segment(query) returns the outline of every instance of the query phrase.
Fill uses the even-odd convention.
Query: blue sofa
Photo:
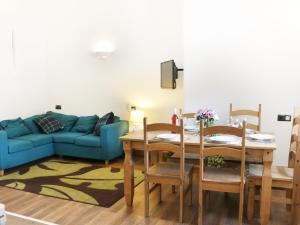
[[[23,120],[31,132],[28,134],[21,136],[10,138],[5,130],[0,130],[0,170],[2,174],[4,170],[36,160],[58,154],[56,155],[68,156],[108,161],[121,156],[123,153],[122,143],[119,138],[121,136],[128,133],[128,121],[120,120],[119,117],[115,117],[115,122],[101,127],[101,135],[99,136],[78,132],[72,132],[71,129],[49,134],[45,134],[40,131],[33,121],[36,116],[34,116]]]

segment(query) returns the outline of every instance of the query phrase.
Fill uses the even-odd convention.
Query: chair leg
[[[210,193],[209,191],[204,191],[205,199],[205,205],[207,211],[209,207]]]
[[[203,194],[202,190],[199,190],[198,197],[198,225],[203,225]]]
[[[254,215],[254,211],[255,197],[255,186],[254,182],[249,181],[248,189],[248,193],[247,208],[247,217],[250,222],[251,223],[252,223]]]
[[[163,185],[159,184],[158,190],[159,194],[158,192],[159,196],[159,203],[163,202],[162,201],[162,186]]]
[[[298,215],[299,211],[299,207],[300,195],[297,190],[292,191],[296,193],[293,193],[293,197],[292,210],[292,225],[298,225],[298,221],[299,217]]]
[[[149,217],[149,184],[145,179],[144,184],[145,184],[145,188],[144,192],[146,193],[144,193],[145,197],[145,217]]]
[[[292,190],[286,190],[286,198],[288,199],[292,199]],[[290,204],[286,204],[286,209],[289,211],[291,211],[291,207],[292,208]]]
[[[190,188],[190,194],[189,205],[192,206],[193,204],[193,174],[190,174],[190,182],[189,180],[190,184],[189,182]]]
[[[243,209],[244,197],[244,193],[243,190],[240,194],[239,205],[239,212],[238,225],[243,225]]]
[[[174,185],[172,185],[172,193],[175,194],[176,192],[176,186]]]
[[[0,177],[3,176],[4,176],[4,170],[0,170]]]
[[[183,222],[184,206],[184,184],[180,185],[180,207],[179,222],[181,223]]]

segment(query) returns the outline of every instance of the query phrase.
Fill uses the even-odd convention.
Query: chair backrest
[[[179,111],[181,118],[185,118],[190,119],[191,118],[195,118],[196,113],[183,113],[181,108]]]
[[[234,110],[233,109],[232,103],[230,103],[230,117],[240,117],[238,116],[252,117],[257,118],[257,124],[255,124],[247,122],[246,128],[252,129],[256,131],[260,131],[261,129],[261,117],[262,107],[260,103],[258,111],[250,110],[246,109]]]
[[[241,162],[241,182],[243,183],[244,181],[245,165],[245,135],[246,123],[244,120],[242,128],[238,128],[229,126],[214,126],[206,128],[204,128],[204,123],[201,119],[200,124],[200,177],[201,181],[203,178],[203,167],[205,158],[211,156],[218,156],[231,157],[236,159]],[[224,146],[208,147],[204,147],[204,140],[205,136],[209,136],[219,134],[231,135],[236,136],[241,138],[241,147],[239,148],[230,147],[225,145]]]
[[[181,114],[181,117],[184,118],[195,118],[196,113],[185,113]]]
[[[184,180],[184,155],[185,151],[184,144],[184,135],[183,122],[181,118],[180,122],[179,126],[166,123],[159,123],[147,124],[147,118],[144,118],[144,162],[145,172],[146,176],[148,174],[149,166],[149,153],[152,152],[167,152],[178,153],[180,158],[180,178]],[[171,132],[174,134],[178,134],[180,138],[179,140],[179,144],[171,143],[170,142],[156,141],[149,143],[148,136],[148,132],[155,132],[158,131],[164,131]]]
[[[296,146],[296,151],[294,154],[293,165],[293,186],[292,197],[293,205],[295,206],[299,205],[300,193],[300,143],[299,139],[297,139]],[[298,122],[297,123],[299,127],[299,123],[300,117],[296,117],[295,119],[294,117],[294,122]],[[294,210],[293,214],[296,213],[296,214],[298,213],[297,210],[295,212]],[[300,130],[299,128],[298,130]],[[297,209],[297,207],[295,208]],[[295,120],[296,118],[296,121]]]
[[[298,148],[300,133],[300,116],[298,115],[293,118],[292,129],[290,143],[289,156],[289,160],[288,164],[289,168],[294,168],[296,157],[297,151],[298,153]]]

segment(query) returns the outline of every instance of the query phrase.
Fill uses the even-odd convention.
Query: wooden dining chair
[[[200,123],[200,157],[199,180],[199,193],[198,200],[199,198],[198,217],[198,224],[201,225],[203,224],[203,191],[213,191],[229,193],[239,193],[240,196],[239,201],[239,209],[238,224],[242,225],[243,213],[244,188],[245,180],[244,176],[245,172],[245,132],[246,122],[243,122],[243,128],[237,128],[229,126],[215,126],[204,128],[204,124],[202,120]],[[214,135],[219,134],[233,135],[241,138],[241,146],[233,147],[228,146],[224,145],[207,147],[204,146],[204,137]],[[216,168],[204,167],[204,161],[207,157],[216,155],[221,156],[230,156],[240,161],[240,167]]]
[[[259,106],[258,111],[250,110],[247,109],[233,110],[233,106],[231,102],[230,104],[230,114],[229,112],[230,117],[252,117],[257,118],[257,124],[255,124],[247,122],[247,127],[245,128],[251,129],[257,131],[261,131],[261,119],[262,107],[260,103]]]
[[[296,107],[295,106],[294,113],[294,117],[291,132],[290,146],[289,151],[289,156],[288,167],[290,168],[294,168],[295,160],[295,156],[297,145],[298,142],[297,142],[299,134],[299,130],[300,128],[298,123],[297,122],[297,118],[296,120],[294,119],[300,116],[300,109]]]
[[[163,123],[147,124],[147,120],[148,119],[144,118],[144,148],[145,152],[144,155],[145,193],[145,216],[148,217],[149,215],[149,195],[154,188],[158,186],[159,188],[160,202],[161,200],[161,184],[174,185],[179,186],[180,203],[179,210],[179,220],[181,224],[183,220],[184,204],[184,198],[186,194],[190,191],[190,204],[192,204],[192,174],[193,164],[186,164],[184,158],[185,154],[184,137],[183,121],[180,119],[180,126],[169,124]],[[171,142],[154,141],[154,142],[148,140],[148,133],[156,131],[164,131],[171,132],[175,134],[178,134],[180,138],[179,145],[175,143]],[[158,161],[154,165],[150,166],[149,161],[149,153],[153,152],[161,153],[165,152],[169,152],[178,153],[180,157],[179,163],[174,162]],[[188,181],[188,185],[185,190],[185,182]],[[154,184],[150,189],[150,183]]]
[[[186,153],[185,155],[185,159],[186,159],[188,163],[198,164],[199,160],[199,154],[191,153]],[[182,113],[182,111],[180,108],[180,119],[190,119],[195,118],[196,113]],[[170,158],[173,159],[179,159],[179,154],[177,153],[173,153],[175,154],[172,154]]]
[[[300,128],[299,130],[300,122],[300,116],[293,118],[292,134],[291,137],[291,146],[289,154],[289,167],[279,166],[272,166],[272,190],[283,190],[287,193],[285,198],[272,197],[272,201],[275,202],[290,205],[292,210],[292,225],[298,225],[298,218],[299,204],[300,194],[299,190],[300,184],[300,145],[299,140]],[[259,194],[257,196],[256,189],[261,188],[263,169],[263,165],[254,164],[250,164],[248,179],[248,195],[247,212],[247,216],[249,221],[253,221],[254,213],[254,206],[255,200],[260,200]]]

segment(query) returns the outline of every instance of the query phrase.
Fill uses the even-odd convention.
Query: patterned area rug
[[[49,160],[32,165],[26,165],[7,172],[6,176],[0,177],[0,186],[3,186],[24,191],[43,195],[85,203],[105,207],[110,207],[116,202],[124,196],[124,190],[123,169],[118,169],[107,167],[101,167],[95,163],[71,161],[56,159],[49,159]],[[135,171],[134,177],[135,185],[137,185],[143,181],[144,177],[141,171]]]

